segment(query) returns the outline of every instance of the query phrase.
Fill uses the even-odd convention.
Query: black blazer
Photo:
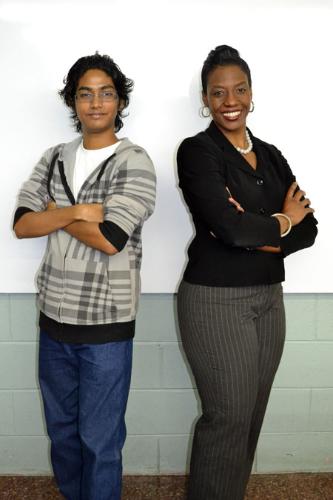
[[[311,213],[284,238],[280,238],[280,226],[278,220],[270,215],[282,210],[283,203],[287,190],[295,178],[287,162],[277,148],[254,137],[250,133],[257,159],[257,169],[253,170],[249,164],[220,131],[212,121],[207,130],[184,140],[179,147],[177,155],[179,185],[192,215],[196,233],[188,251],[189,261],[183,277],[187,282],[210,286],[245,286],[276,283],[284,280],[284,269],[283,258],[289,254],[312,245],[317,233],[316,220]],[[283,251],[279,254],[264,252],[255,249],[263,245],[280,246]],[[246,212],[240,213],[228,200],[229,195],[226,186]]]

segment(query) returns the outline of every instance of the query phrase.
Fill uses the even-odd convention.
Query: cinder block
[[[324,431],[333,432],[333,389],[313,389],[312,392],[311,405],[309,423],[309,430],[314,431]],[[332,444],[332,450],[333,448],[333,441]],[[333,384],[333,381],[330,382]]]
[[[311,390],[309,389],[273,389],[271,393],[263,425],[262,432],[267,433],[280,433],[303,432],[308,430],[308,423],[310,410]]]
[[[36,308],[36,298],[35,294],[12,294],[10,297],[10,318],[13,341],[36,341],[38,336],[38,314]]]
[[[49,443],[47,437],[37,437],[12,436],[8,437],[0,437],[0,474],[25,474],[29,475],[42,474],[51,474],[51,467],[49,459]]]
[[[194,379],[190,368],[181,345],[182,344],[176,343],[166,343],[161,346],[162,352],[162,364],[161,368],[162,378],[162,387],[167,388],[191,388],[195,387]]]
[[[8,341],[12,340],[10,325],[10,317],[9,313],[10,309],[10,299],[8,294],[0,294],[0,341]]]
[[[172,294],[141,294],[140,301],[136,324],[136,341],[144,341],[157,342],[164,341],[178,341],[177,330],[177,321],[175,315],[175,296]]]
[[[34,343],[25,343],[2,343],[0,353],[0,389],[35,389],[37,386],[37,345]]]
[[[287,315],[287,341],[282,361],[274,385],[264,423],[254,467],[257,472],[333,471],[333,294],[286,294],[285,299]],[[163,473],[184,473],[188,471],[191,438],[195,422],[200,413],[200,403],[196,393],[194,381],[180,342],[175,313],[175,296],[171,294],[145,294],[141,298],[134,349],[132,384],[127,414],[128,437],[124,449],[124,473],[154,474]],[[34,294],[2,294],[0,301],[0,474],[51,474],[48,440],[45,435],[45,428],[37,384],[37,316]]]
[[[13,394],[14,418],[15,426],[15,434],[25,436],[46,436],[46,427],[44,421],[44,417],[41,398],[39,391],[35,390],[29,390],[27,391],[14,391]]]
[[[284,351],[281,363],[276,376],[274,384],[274,388],[305,388],[320,387],[325,388],[332,387],[333,373],[333,342],[287,342]]]
[[[322,294],[318,296],[317,309],[317,318],[316,322],[317,332],[317,338],[321,340],[333,340],[333,294]]]
[[[154,436],[129,436],[126,440],[123,452],[123,468],[125,474],[159,474],[158,459],[158,438]]]
[[[264,473],[295,472],[329,472],[333,471],[333,433],[294,433],[292,434],[262,434],[260,438],[257,453],[257,466],[258,472]]]
[[[130,394],[126,418],[128,433],[138,435],[143,434],[152,435],[189,434],[192,430],[194,421],[197,417],[199,412],[199,405],[195,393],[191,390],[134,390]]]
[[[289,340],[311,340],[316,338],[316,307],[317,305],[316,296],[311,294],[288,294],[284,296],[284,300],[286,313],[286,324],[287,328],[286,337]]]
[[[11,391],[0,391],[0,435],[4,436],[9,435],[14,435],[15,433],[14,418],[13,399]]]
[[[181,435],[179,436],[159,436],[160,458],[160,474],[185,474],[189,472],[190,458],[193,435]]]
[[[161,387],[161,346],[158,344],[135,342],[133,352],[133,367],[131,383],[131,387],[134,389],[152,389]]]

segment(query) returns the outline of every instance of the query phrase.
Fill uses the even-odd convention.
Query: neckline
[[[94,153],[106,151],[110,149],[111,150],[115,149],[120,145],[121,139],[110,145],[106,146],[105,146],[102,148],[92,149],[88,149],[84,147],[83,142],[83,138],[80,144],[80,146],[81,150],[86,154],[94,154]]]
[[[250,135],[251,139],[253,143],[253,147],[252,151],[255,153],[257,162],[256,163],[256,169],[254,169],[240,152],[238,152],[236,148],[216,125],[213,120],[212,120],[209,126],[205,131],[218,147],[228,155],[230,155],[237,165],[244,170],[251,174],[256,175],[260,175],[262,168],[260,154],[258,151],[257,142],[250,129],[246,127]]]

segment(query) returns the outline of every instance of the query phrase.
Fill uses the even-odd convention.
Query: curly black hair
[[[122,117],[123,110],[129,105],[129,93],[133,90],[134,82],[123,74],[118,66],[109,55],[100,55],[97,51],[95,54],[79,58],[70,69],[64,80],[65,87],[58,93],[72,112],[71,117],[77,132],[81,132],[82,128],[75,109],[75,96],[80,78],[90,69],[98,69],[103,71],[111,77],[115,86],[118,95],[122,103],[122,109],[118,111],[115,121],[115,132],[119,131],[123,125]]]
[[[218,66],[222,66],[235,65],[240,67],[244,72],[247,76],[250,88],[252,87],[252,83],[251,74],[249,67],[245,60],[241,58],[238,51],[234,48],[227,45],[221,45],[210,51],[203,65],[201,73],[202,88],[205,95],[207,92],[207,86],[208,76],[210,72],[214,70]]]

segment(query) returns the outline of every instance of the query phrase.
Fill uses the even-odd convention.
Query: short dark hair
[[[202,88],[205,95],[207,92],[207,86],[208,76],[210,72],[214,70],[218,66],[223,66],[236,65],[240,67],[244,72],[247,76],[250,88],[252,87],[252,83],[251,74],[248,64],[241,58],[238,51],[232,47],[225,45],[221,45],[210,51],[203,65],[201,73]]]
[[[118,132],[123,126],[122,118],[123,116],[122,111],[129,105],[129,93],[133,90],[134,82],[123,74],[118,66],[109,55],[100,55],[97,51],[95,54],[79,58],[71,68],[63,81],[65,85],[63,89],[59,91],[59,95],[61,96],[65,103],[72,111],[71,117],[78,132],[81,132],[82,128],[75,109],[75,96],[80,78],[90,69],[98,69],[103,71],[111,77],[114,83],[118,96],[122,103],[122,109],[118,111],[115,121],[115,131]]]

